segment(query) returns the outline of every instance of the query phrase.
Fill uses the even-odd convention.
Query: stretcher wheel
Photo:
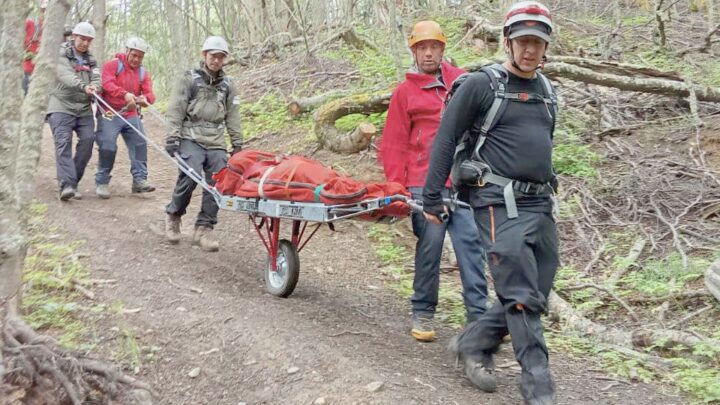
[[[265,273],[266,289],[273,295],[281,297],[288,297],[294,290],[299,279],[300,265],[298,252],[296,247],[289,240],[281,239],[279,243],[276,261],[277,265],[277,271],[272,271],[272,267],[269,255]]]

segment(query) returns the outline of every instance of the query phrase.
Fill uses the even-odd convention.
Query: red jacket
[[[129,66],[126,59],[126,54],[122,53],[117,53],[113,59],[103,64],[102,69],[102,96],[117,112],[126,105],[124,98],[127,93],[131,93],[137,96],[144,95],[150,104],[154,104],[155,96],[152,89],[152,81],[149,72],[144,68],[144,76],[141,84],[140,79],[140,68],[134,69]],[[124,113],[123,116],[127,118],[137,117],[137,113],[135,110]],[[123,65],[122,71],[118,74],[118,65],[121,61]]]
[[[32,74],[34,69],[33,57],[37,55],[39,47],[43,26],[42,22],[31,18],[27,18],[25,24],[24,50],[25,52],[23,63],[23,69],[25,73]]]
[[[435,76],[421,73],[406,73],[406,80],[397,87],[392,96],[382,137],[379,147],[379,159],[383,166],[387,180],[400,183],[407,187],[423,187],[429,166],[430,153],[440,122],[446,94],[455,79],[466,71],[443,62],[441,68],[443,82],[439,81]]]

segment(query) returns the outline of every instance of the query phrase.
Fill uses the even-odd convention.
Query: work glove
[[[241,151],[242,149],[242,145],[233,145],[232,149],[231,156]]]
[[[173,156],[179,151],[180,145],[180,139],[177,137],[169,137],[166,139],[165,148],[166,152],[171,156]]]

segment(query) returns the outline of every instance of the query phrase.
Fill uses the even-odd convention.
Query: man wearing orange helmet
[[[439,25],[433,21],[421,21],[415,25],[409,38],[409,45],[414,57],[415,67],[406,74],[406,80],[399,85],[392,96],[379,150],[379,157],[382,162],[387,179],[405,185],[416,199],[422,198],[430,153],[444,107],[445,96],[452,83],[464,71],[442,61],[446,39]],[[420,341],[432,341],[436,337],[432,322],[438,301],[439,281],[440,274],[439,267],[446,230],[450,235],[458,258],[468,322],[477,319],[486,309],[487,285],[483,274],[484,260],[478,229],[474,226],[471,210],[458,208],[447,223],[429,224],[421,213],[413,213],[412,218],[413,231],[417,238],[413,287],[414,291],[411,301],[413,313],[411,335]],[[449,191],[444,188],[443,192],[446,197]]]
[[[506,15],[503,33],[508,58],[503,64],[487,67],[469,77],[454,89],[441,123],[431,156],[424,196],[425,217],[432,223],[440,223],[438,215],[445,211],[441,200],[445,181],[451,171],[454,184],[467,194],[469,202],[473,207],[499,300],[486,313],[451,340],[450,349],[463,362],[465,375],[480,389],[490,392],[496,390],[493,356],[506,333],[511,333],[515,356],[521,366],[520,390],[527,404],[554,404],[554,385],[549,371],[548,352],[544,339],[540,314],[544,312],[559,262],[557,229],[552,214],[552,198],[557,186],[552,166],[552,141],[557,102],[552,85],[537,69],[542,66],[552,33],[551,14],[545,6],[535,1],[523,1],[513,5]]]

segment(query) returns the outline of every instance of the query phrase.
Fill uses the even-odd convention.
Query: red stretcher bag
[[[410,193],[401,185],[393,182],[381,183],[363,183],[342,175],[314,160],[300,156],[279,155],[255,150],[244,150],[230,157],[227,167],[213,175],[216,189],[224,195],[231,195],[243,197],[302,202],[319,202],[327,205],[350,204],[370,199],[396,195],[410,197]],[[364,216],[364,219],[370,220],[385,216],[408,216],[409,208],[405,202],[396,201],[380,210]]]

